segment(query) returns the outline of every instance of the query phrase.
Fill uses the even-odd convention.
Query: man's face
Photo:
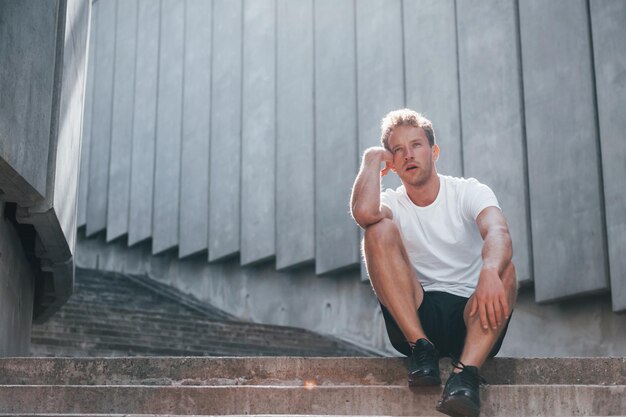
[[[393,164],[392,169],[398,174],[404,185],[420,186],[424,185],[436,172],[434,165],[439,153],[438,145],[431,146],[423,129],[405,125],[394,128],[388,140],[389,148],[393,156]]]

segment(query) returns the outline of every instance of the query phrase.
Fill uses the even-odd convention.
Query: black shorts
[[[434,291],[424,292],[423,301],[417,312],[423,329],[427,336],[437,349],[441,357],[460,358],[466,335],[466,328],[463,315],[468,298],[463,297],[444,292]],[[381,308],[390,342],[397,351],[407,356],[411,355],[411,348],[404,335],[388,310],[381,303]],[[509,317],[504,329],[488,357],[494,357],[500,349],[507,330],[511,315]]]

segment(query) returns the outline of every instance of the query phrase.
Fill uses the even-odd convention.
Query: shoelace
[[[414,354],[417,362],[420,362],[430,360],[434,355],[435,349],[432,345],[427,349],[420,349],[416,351],[416,347],[415,343],[409,343],[410,346],[413,354]]]
[[[467,382],[473,384],[486,385],[487,382],[479,373],[476,367],[469,367],[464,364],[458,359],[454,359],[452,362],[452,366],[457,369],[461,370],[463,372],[458,373],[458,377],[464,382]]]

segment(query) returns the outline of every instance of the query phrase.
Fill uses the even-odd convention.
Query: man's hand
[[[380,172],[380,176],[385,176],[393,166],[393,155],[390,151],[383,147],[377,146],[375,147],[371,147],[366,150],[364,154],[364,161],[368,161],[374,159],[378,159],[379,164],[384,162],[386,164]]]
[[[486,330],[490,327],[495,330],[508,318],[510,313],[505,291],[500,277],[497,270],[493,268],[482,268],[477,287],[472,299],[472,304],[470,308],[470,316],[474,317],[478,312],[482,328]]]

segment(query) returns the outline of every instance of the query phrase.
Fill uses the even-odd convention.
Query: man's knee
[[[364,235],[364,245],[366,249],[380,247],[386,247],[399,241],[400,235],[397,226],[389,219],[384,219],[366,228]]]

